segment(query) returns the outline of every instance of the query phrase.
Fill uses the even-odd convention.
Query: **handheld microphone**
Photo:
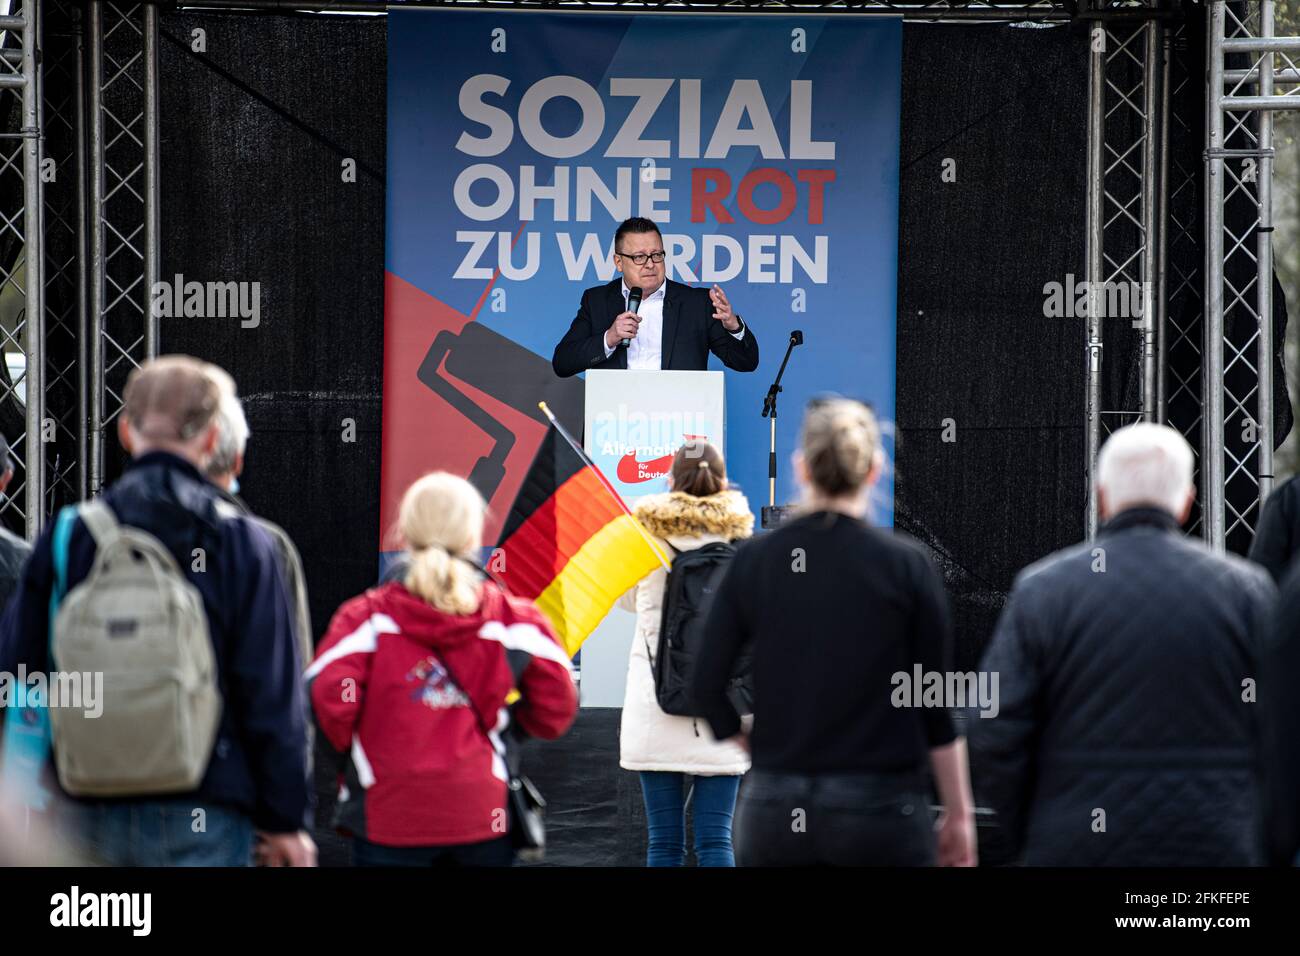
[[[637,314],[642,301],[643,293],[641,287],[631,287],[628,294],[627,311]],[[623,339],[619,342],[621,347],[628,347],[630,339]]]

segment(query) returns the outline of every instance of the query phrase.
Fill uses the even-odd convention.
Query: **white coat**
[[[620,765],[627,770],[680,772],[698,776],[740,775],[750,768],[749,756],[737,743],[715,741],[706,720],[665,714],[657,702],[650,660],[658,645],[666,572],[658,567],[619,600],[619,606],[636,614],[636,629],[630,652],[620,735]],[[754,519],[745,496],[736,490],[726,490],[710,497],[698,497],[676,492],[644,497],[633,508],[637,517],[651,534],[682,552],[713,542],[730,541],[751,536]]]

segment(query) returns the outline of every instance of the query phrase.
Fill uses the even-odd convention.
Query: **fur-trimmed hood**
[[[660,538],[717,535],[729,541],[752,536],[754,519],[745,495],[736,489],[728,489],[707,497],[699,497],[679,492],[670,492],[647,496],[636,503],[634,513],[650,533]]]
[[[745,774],[750,768],[749,754],[733,741],[715,741],[706,721],[665,713],[658,703],[651,663],[652,647],[658,647],[668,572],[658,565],[618,601],[620,609],[636,614],[635,634],[630,642],[627,676],[620,727],[620,766],[626,770],[671,772],[705,776]],[[693,550],[713,543],[750,537],[755,522],[745,496],[733,488],[706,498],[671,492],[642,497],[633,510],[648,532],[680,553]],[[676,554],[667,556],[671,564]]]

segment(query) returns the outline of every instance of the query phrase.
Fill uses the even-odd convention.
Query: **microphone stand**
[[[761,416],[770,418],[769,485],[769,504],[761,508],[761,528],[775,528],[786,519],[789,506],[775,506],[775,487],[777,471],[776,444],[777,404],[779,394],[783,389],[780,383],[794,347],[803,344],[803,336],[801,330],[792,330],[786,352],[776,377],[765,397]]]

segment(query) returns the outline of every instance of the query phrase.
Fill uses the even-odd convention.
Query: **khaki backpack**
[[[81,506],[79,514],[97,545],[91,573],[64,597],[54,619],[51,648],[53,665],[61,673],[103,674],[102,711],[95,717],[79,707],[50,707],[53,748],[59,781],[66,792],[76,796],[128,796],[184,792],[196,789],[204,776],[217,735],[222,708],[213,649],[202,599],[165,546],[145,530],[119,525],[109,507],[100,500]]]

